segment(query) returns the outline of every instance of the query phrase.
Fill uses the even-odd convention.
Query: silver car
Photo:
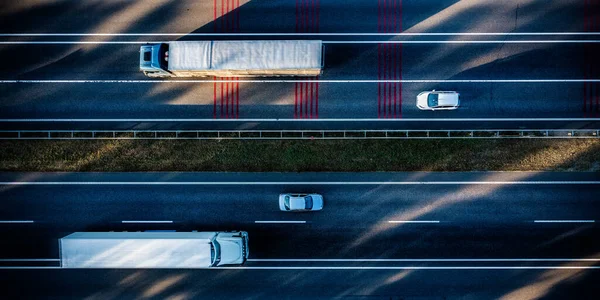
[[[299,194],[292,193],[288,194],[279,194],[279,206],[281,211],[303,212],[304,211],[317,211],[323,209],[323,197],[318,194]]]
[[[460,103],[460,93],[453,91],[425,91],[418,94],[417,99],[417,107],[422,110],[453,110],[459,107]]]

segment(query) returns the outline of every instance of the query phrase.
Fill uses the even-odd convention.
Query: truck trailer
[[[166,43],[152,44],[141,46],[140,53],[140,69],[147,77],[205,77],[209,76],[224,77],[294,76],[316,76],[321,74],[324,62],[324,50],[322,40],[277,40],[275,41],[175,41]]]
[[[226,265],[242,265],[248,257],[248,232],[238,231],[240,232],[75,232],[59,240],[61,268],[207,268]]]

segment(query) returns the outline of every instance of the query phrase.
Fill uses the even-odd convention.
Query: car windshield
[[[290,210],[290,196],[286,195],[284,199],[284,207],[287,209],[285,210]]]
[[[305,199],[305,209],[312,209],[313,205],[313,200],[311,196],[307,196],[303,199]]]
[[[427,101],[428,99],[428,106],[431,107],[437,107],[438,105],[438,94],[434,93],[430,93],[428,96]]]

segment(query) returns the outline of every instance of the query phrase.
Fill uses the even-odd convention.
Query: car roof
[[[458,93],[454,92],[439,92],[437,91],[433,93],[439,94],[438,95],[438,101],[437,106],[457,106],[458,104]]]

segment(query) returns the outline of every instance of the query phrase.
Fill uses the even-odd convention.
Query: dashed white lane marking
[[[440,223],[440,221],[436,220],[422,220],[424,221],[414,220],[415,221],[409,220],[404,221],[400,220],[391,220],[387,222],[390,223]]]
[[[224,83],[231,82],[254,83],[348,83],[444,83],[569,83],[600,82],[600,79],[466,79],[462,80],[442,79],[410,79],[394,80],[390,79],[382,80],[375,79],[371,80],[330,80],[324,79],[320,80],[302,79],[270,79],[266,80],[260,79],[241,79],[236,81],[220,79],[216,80],[211,79],[167,80],[161,79],[153,80],[120,80],[116,79],[104,80],[96,80],[92,79],[88,80],[76,80],[0,80],[0,84],[39,84],[58,83],[62,84],[73,83],[111,84],[116,83],[130,84],[128,83],[140,84],[149,83],[147,84],[164,83]]]
[[[246,181],[207,182],[195,181],[137,181],[101,181],[97,182],[89,181],[9,181],[5,182],[0,182],[0,185],[599,185],[600,181],[364,181],[360,182],[328,181],[299,181],[295,182],[277,181],[258,181],[254,182]]]
[[[471,258],[443,259],[433,258],[435,259],[248,259],[249,262],[600,262],[600,258],[503,258],[475,259]]]
[[[131,119],[117,118],[113,119],[103,118],[94,119],[82,118],[54,119],[55,118],[41,119],[28,118],[26,119],[0,119],[0,122],[325,122],[417,122],[480,122],[484,121],[489,122],[514,122],[523,121],[527,122],[554,121],[558,122],[567,121],[599,121],[600,118],[405,118],[395,119],[359,118],[355,119],[347,118],[315,119],[264,119],[258,118],[236,119],[173,119],[163,118],[141,119]],[[510,131],[515,129],[494,129],[491,131]],[[543,131],[545,129],[530,129],[535,130]],[[569,131],[568,128],[563,131]]]
[[[371,40],[367,41],[322,41],[323,44],[591,44],[600,43],[600,40],[476,40],[447,40],[413,41],[391,40],[377,41],[379,40]],[[167,43],[171,41],[0,41],[0,44],[5,45],[79,45],[83,44],[102,45],[106,44],[111,45],[136,45],[164,43]]]
[[[35,222],[32,220],[0,220],[0,224],[30,224]]]
[[[173,221],[167,220],[138,220],[123,220],[122,223],[173,223]]]
[[[595,220],[535,220],[532,222],[537,223],[595,223]]]
[[[94,36],[107,36],[111,37],[118,36],[547,36],[590,35],[588,36],[600,35],[600,32],[488,32],[450,32],[446,33],[440,32],[414,33],[402,32],[404,33],[366,33],[362,32],[352,33],[187,33],[184,32],[180,33],[0,33],[0,37],[42,37],[79,36],[83,37]]]
[[[305,221],[255,221],[255,223],[260,224],[296,224],[304,224],[307,222]]]

